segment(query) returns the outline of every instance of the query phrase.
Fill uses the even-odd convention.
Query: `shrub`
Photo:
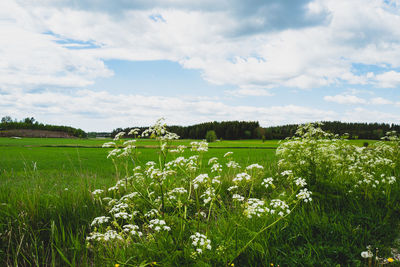
[[[205,138],[208,143],[213,142],[215,142],[217,140],[217,136],[214,130],[210,130],[208,131],[207,132]]]

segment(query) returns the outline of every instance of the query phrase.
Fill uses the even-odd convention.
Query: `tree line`
[[[55,131],[68,133],[69,135],[81,138],[86,138],[87,136],[86,132],[80,129],[75,128],[67,126],[59,126],[40,123],[32,117],[28,117],[23,119],[19,121],[16,119],[12,119],[9,115],[1,118],[0,125],[0,130],[12,130],[19,129],[40,130]]]
[[[387,131],[393,131],[400,132],[400,125],[383,123],[352,123],[336,121],[323,121],[321,127],[324,131],[329,132],[335,134],[343,135],[347,135],[351,139],[366,139],[377,140],[386,135]],[[292,124],[288,125],[278,126],[264,128],[262,135],[265,136],[265,139],[284,139],[288,137],[292,137],[295,133],[298,127],[298,124]]]
[[[228,121],[218,122],[214,121],[188,126],[167,126],[168,131],[176,133],[183,139],[205,139],[208,131],[214,131],[218,139],[228,140],[247,139],[264,139],[268,140],[277,139],[283,139],[294,136],[299,124],[291,124],[279,126],[265,127],[260,127],[258,121]],[[384,136],[389,131],[393,131],[400,132],[400,125],[383,123],[351,123],[336,121],[323,121],[321,127],[325,131],[336,134],[343,135],[347,134],[350,139],[373,139],[377,140]],[[114,137],[117,133],[122,132],[128,133],[131,129],[138,128],[141,132],[149,127],[129,127],[127,128],[118,128],[112,131],[111,137]]]
[[[205,139],[207,132],[214,131],[218,139],[230,140],[245,139],[261,139],[259,122],[253,121],[227,121],[219,122],[213,121],[215,122],[209,122],[188,126],[167,126],[167,130],[171,132],[175,133],[179,135],[181,139]],[[112,131],[111,136],[114,137],[117,133],[122,132],[128,133],[131,129],[138,128],[142,132],[149,127],[130,127],[124,129],[122,128],[118,128]]]

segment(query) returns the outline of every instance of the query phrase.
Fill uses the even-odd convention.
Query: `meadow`
[[[118,140],[109,148],[100,148],[108,140],[0,138],[0,263],[7,266],[129,266],[365,266],[398,265],[400,209],[399,162],[399,141],[393,135],[391,141],[381,142],[368,141],[368,148],[362,148],[364,140],[349,141],[338,139],[311,127],[300,130],[299,137],[280,144],[276,141],[247,140],[215,142],[207,145],[197,140],[175,140],[171,134],[167,139],[161,123],[152,128],[156,140],[140,139],[135,143]],[[189,147],[178,149],[182,145]]]

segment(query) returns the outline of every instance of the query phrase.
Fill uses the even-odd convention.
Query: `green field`
[[[207,220],[200,220],[194,213],[196,197],[185,204],[188,208],[187,228],[182,227],[184,212],[176,205],[157,206],[161,213],[170,210],[162,216],[173,229],[170,235],[160,234],[155,240],[147,229],[150,238],[134,241],[134,247],[114,247],[92,244],[88,248],[85,240],[94,229],[90,226],[94,218],[109,214],[109,207],[99,203],[91,193],[96,189],[106,189],[116,184],[118,177],[124,178],[121,163],[116,170],[112,160],[106,158],[111,148],[100,148],[106,139],[0,138],[0,265],[6,266],[113,266],[117,263],[121,266],[151,266],[153,261],[162,266],[268,266],[272,263],[283,266],[367,266],[368,261],[359,256],[369,244],[380,249],[379,259],[373,264],[383,264],[388,257],[397,258],[396,249],[400,249],[400,192],[399,182],[388,185],[381,183],[377,188],[353,186],[372,172],[376,177],[389,176],[399,179],[398,143],[391,144],[382,151],[375,147],[376,141],[364,140],[317,142],[321,147],[312,147],[315,141],[300,143],[285,143],[285,149],[276,156],[276,149],[280,144],[276,141],[247,140],[221,141],[209,144],[209,151],[203,154],[202,164],[191,179],[202,173],[213,175],[207,163],[210,158],[217,157],[224,169],[221,175],[221,187],[214,185],[220,194],[214,205],[206,208],[210,212]],[[271,216],[249,219],[243,216],[244,205],[233,204],[227,188],[238,171],[228,169],[226,164],[229,160],[223,157],[227,151],[233,152],[233,158],[240,166],[241,170],[250,173],[245,168],[254,162],[264,166],[263,172],[254,178],[254,187],[243,184],[238,193],[267,200],[275,198],[284,199],[291,205],[292,212],[283,218]],[[280,173],[288,169],[297,175],[306,179],[313,196],[312,203],[295,204],[293,197],[299,192]],[[158,161],[161,156],[157,141],[145,139],[138,142],[136,165],[144,166],[147,161]],[[194,231],[207,233],[213,247],[213,251],[193,257],[193,247],[186,241]],[[160,194],[159,187],[150,180],[146,182],[139,179],[132,182],[132,186],[144,194],[150,190]],[[178,172],[165,186],[172,188],[184,187],[187,174],[178,168]],[[260,183],[269,176],[276,179],[275,187],[267,189]],[[150,197],[146,202],[139,201],[133,204],[145,210],[154,199]],[[120,192],[106,194],[118,199],[130,191],[126,188]],[[173,148],[182,144],[188,146],[193,140],[179,140],[172,143]],[[380,164],[382,156],[392,160],[394,165]],[[198,153],[187,149],[181,156],[187,158]],[[150,223],[141,217],[137,222],[143,228]],[[352,162],[356,158],[368,158],[367,163]],[[130,174],[134,166],[131,160],[126,160]],[[177,156],[168,153],[166,161],[174,160]],[[364,150],[353,148],[363,146],[366,141],[370,145]],[[349,174],[355,165],[359,171]]]
[[[54,146],[59,147],[63,146],[80,147],[101,147],[106,142],[112,141],[112,139],[86,139],[50,138],[23,138],[19,139],[9,138],[0,138],[0,147],[7,146],[29,146],[33,147],[38,146]],[[265,140],[264,142],[261,140],[253,139],[251,140],[229,140],[217,141],[209,144],[209,147],[213,147],[217,148],[224,147],[235,148],[239,147],[260,148],[277,148],[282,141],[278,140]],[[141,147],[146,146],[158,146],[158,141],[151,139],[138,139],[137,146]],[[190,146],[191,141],[199,141],[197,140],[190,140],[187,139],[183,140],[174,140],[171,144],[175,146],[180,145]],[[349,140],[350,143],[362,146],[366,142],[372,144],[376,142],[376,140],[363,140]]]

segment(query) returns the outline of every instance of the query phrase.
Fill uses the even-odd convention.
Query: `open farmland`
[[[0,138],[0,231],[1,235],[0,258],[4,265],[103,266],[118,264],[122,266],[181,265],[190,266],[196,263],[200,266],[267,266],[273,264],[283,266],[332,266],[339,264],[346,266],[362,266],[369,263],[360,256],[361,252],[376,253],[375,248],[379,248],[380,257],[376,264],[388,263],[387,258],[397,256],[400,217],[398,156],[399,146],[398,139],[388,142],[369,142],[368,148],[362,148],[364,140],[350,141],[336,140],[319,132],[314,137],[305,129],[302,137],[285,142],[253,140],[222,141],[209,144],[193,140],[161,140],[165,147],[160,150],[160,141],[144,139],[134,143],[123,140],[114,141],[117,151],[108,153],[115,148],[101,148],[102,144],[111,140]],[[193,141],[193,152],[189,149],[172,154],[181,145],[190,146]]]

